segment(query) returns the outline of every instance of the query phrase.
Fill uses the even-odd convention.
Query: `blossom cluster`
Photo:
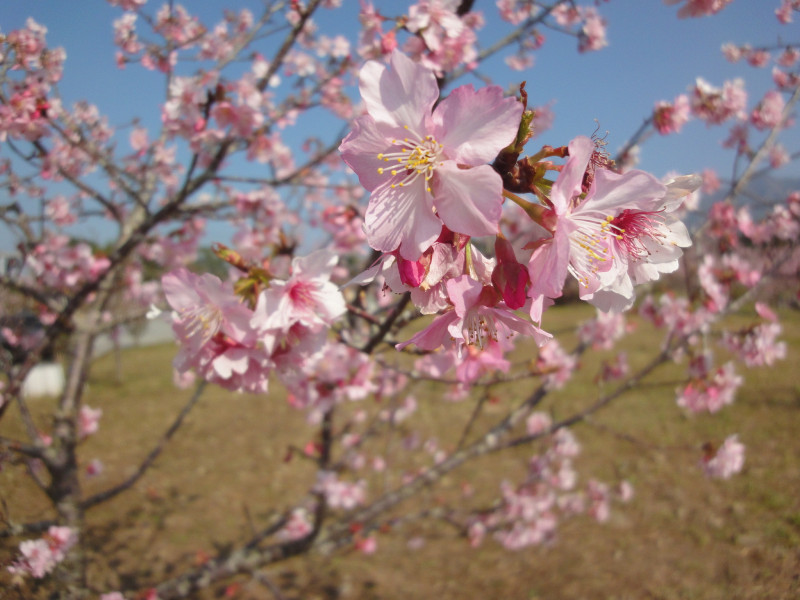
[[[517,259],[517,249],[503,241],[500,225],[505,192],[501,175],[488,164],[517,139],[524,106],[492,86],[476,91],[470,85],[457,88],[433,109],[439,95],[434,74],[396,51],[390,58],[390,67],[370,61],[361,70],[360,87],[367,111],[341,145],[342,156],[371,194],[364,224],[368,243],[385,255],[360,283],[382,273],[394,292],[412,290],[412,298],[423,313],[441,313],[430,326],[399,347],[413,343],[425,351],[454,345],[457,349],[523,334],[543,345],[552,337],[537,326],[547,305],[560,296],[569,273],[581,283],[581,297],[605,311],[623,311],[633,304],[635,286],[676,270],[682,247],[690,245],[687,229],[673,214],[686,196],[699,186],[698,177],[678,177],[664,184],[641,170],[620,174],[603,165],[594,142],[586,137],[575,138],[566,149],[567,159],[543,204],[536,208],[520,198],[514,201],[527,204],[534,224],[546,229],[545,236],[522,238],[518,248],[527,253],[527,267]],[[497,235],[497,257],[485,258],[469,239]],[[523,320],[513,311],[524,307],[533,322]]]
[[[75,531],[69,527],[57,526],[51,526],[48,530],[46,535],[36,540],[27,540],[20,543],[19,550],[21,556],[8,567],[8,571],[16,575],[29,575],[35,578],[40,579],[52,572],[59,563],[63,561],[67,553],[77,542],[77,536]]]
[[[193,369],[203,378],[229,389],[264,393],[268,388],[270,372],[279,364],[285,368],[303,363],[307,357],[315,353],[326,334],[327,327],[345,311],[344,299],[336,286],[329,281],[337,259],[325,252],[318,252],[302,259],[294,259],[290,276],[285,280],[271,279],[267,287],[258,293],[254,306],[249,306],[218,278],[209,274],[198,276],[183,268],[165,275],[162,282],[167,300],[173,310],[172,323],[174,332],[182,347],[174,363],[177,370],[182,373]]]
[[[555,537],[560,520],[585,512],[601,523],[609,518],[611,500],[628,501],[632,496],[632,489],[626,481],[615,494],[607,484],[593,479],[587,482],[585,490],[577,489],[578,477],[573,467],[573,460],[581,451],[580,445],[570,431],[561,429],[544,438],[546,450],[530,458],[525,480],[517,486],[506,480],[501,485],[502,499],[499,505],[473,519],[468,528],[470,543],[474,546],[479,545],[489,532],[504,547],[515,550],[552,541]],[[527,421],[528,434],[545,434],[551,425],[550,417],[542,413],[532,413]]]

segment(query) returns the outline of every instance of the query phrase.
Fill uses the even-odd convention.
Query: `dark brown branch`
[[[181,426],[186,417],[199,400],[206,385],[206,381],[200,381],[194,393],[173,422],[154,447],[137,469],[128,479],[113,487],[89,497],[82,502],[82,508],[85,510],[110,499],[133,486],[144,474],[162,452],[168,443]]]

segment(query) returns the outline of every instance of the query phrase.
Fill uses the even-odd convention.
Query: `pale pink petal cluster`
[[[731,404],[734,400],[736,390],[742,385],[743,381],[742,377],[736,374],[734,364],[729,362],[718,368],[709,376],[703,379],[698,379],[690,382],[683,388],[678,390],[677,401],[678,405],[694,413],[706,412],[713,413],[718,411],[726,405]]]
[[[708,476],[714,478],[727,479],[741,471],[744,465],[745,455],[745,447],[742,443],[738,441],[738,434],[727,437],[714,456],[703,461],[703,468]]]
[[[672,103],[664,101],[657,102],[654,109],[653,118],[654,125],[659,134],[666,135],[680,132],[683,125],[690,119],[690,109],[689,98],[684,94],[679,94]]]
[[[103,412],[101,408],[94,409],[86,405],[80,407],[78,422],[78,433],[80,438],[85,438],[97,432],[99,428],[99,421]]]
[[[61,526],[51,526],[42,538],[35,540],[28,540],[21,542],[19,547],[20,557],[7,568],[12,574],[27,575],[40,579],[52,572],[58,564],[63,561],[67,553],[77,541],[77,535],[74,529]]]
[[[252,311],[218,278],[209,274],[198,276],[185,269],[179,269],[162,277],[162,284],[167,301],[173,309],[173,330],[180,345],[180,350],[173,363],[179,374],[193,369],[203,378],[229,389],[263,393],[267,390],[270,370],[273,365],[271,355],[275,342],[274,337],[260,343],[259,337],[251,327]]]
[[[329,280],[339,257],[325,250],[319,250],[305,257],[293,258],[291,275],[286,281],[272,280],[268,288],[259,295],[251,325],[260,332],[276,330],[286,333],[294,324],[299,323],[313,330],[329,326],[346,311],[344,299],[338,287]]]
[[[635,170],[620,174],[604,169],[595,169],[588,191],[584,189],[584,177],[594,155],[594,143],[587,137],[578,137],[569,143],[569,158],[552,188],[550,199],[553,236],[538,245],[531,256],[528,266],[531,283],[529,296],[535,300],[540,297],[555,298],[560,297],[568,273],[573,275],[581,284],[581,297],[604,311],[628,310],[635,298],[634,285],[659,278],[661,273],[668,273],[677,269],[682,247],[692,245],[685,225],[673,215],[685,197],[699,187],[700,179],[696,176],[678,177],[664,185],[646,172]]]
[[[549,388],[556,389],[561,389],[571,378],[577,366],[577,358],[573,355],[565,351],[556,340],[553,340],[539,349],[539,354],[536,361],[536,367],[538,371],[543,377],[543,381]]]
[[[409,8],[407,27],[410,32],[418,34],[407,40],[403,47],[404,51],[416,61],[430,69],[440,78],[444,73],[463,65],[473,67],[478,56],[476,45],[477,36],[475,31],[483,26],[483,18],[480,12],[470,11],[460,17],[456,12],[460,4],[459,0],[422,0]]]
[[[593,319],[582,323],[578,330],[578,336],[582,343],[596,350],[608,350],[612,348],[616,341],[623,337],[626,331],[625,318],[621,313],[605,312],[598,311],[597,316]]]
[[[399,350],[412,343],[422,350],[434,350],[442,346],[453,346],[461,352],[469,345],[476,345],[480,348],[486,348],[491,340],[497,341],[510,338],[518,333],[531,337],[540,345],[546,344],[552,337],[531,323],[519,317],[503,303],[499,301],[495,290],[465,275],[447,280],[446,285],[452,308],[435,318],[430,325],[407,341],[396,346]]]
[[[747,99],[747,95],[742,78],[724,82],[722,89],[713,87],[704,78],[697,78],[695,85],[691,89],[691,110],[694,115],[710,124],[720,124],[729,119],[735,118],[744,118]]]
[[[360,72],[360,88],[368,113],[355,121],[354,129],[339,146],[343,159],[357,174],[361,183],[371,194],[365,217],[365,228],[368,241],[373,248],[385,252],[398,250],[403,259],[416,260],[438,238],[444,225],[451,231],[471,236],[496,234],[502,206],[502,180],[488,164],[515,137],[523,106],[513,98],[504,98],[501,88],[493,86],[475,91],[471,85],[458,87],[433,110],[440,94],[434,74],[397,51],[391,55],[391,68],[374,61],[367,62]]]
[[[344,344],[331,342],[325,343],[324,338],[316,337],[302,357],[287,357],[277,354],[275,358],[281,368],[280,373],[281,380],[289,393],[289,403],[296,408],[306,410],[310,421],[316,423],[337,404],[347,401],[359,401],[376,391],[376,385],[373,380],[374,365],[367,356],[353,348]]]
[[[499,506],[474,518],[470,524],[468,534],[471,545],[478,546],[488,533],[492,533],[495,539],[505,548],[514,550],[550,542],[554,539],[559,524],[564,518],[587,512],[600,522],[608,519],[612,495],[608,485],[595,480],[588,481],[585,492],[575,490],[579,478],[573,466],[573,459],[580,453],[580,446],[570,431],[561,428],[551,435],[545,437],[545,451],[532,457],[523,483],[515,485],[509,481],[502,481],[501,486],[502,499]],[[535,412],[529,419],[528,428],[530,434],[535,435],[545,431],[551,425],[549,416]]]
[[[293,509],[284,527],[278,532],[277,536],[279,539],[291,541],[303,538],[310,534],[313,528],[311,517],[307,509],[301,507]]]
[[[728,5],[733,0],[686,0],[686,4],[679,9],[678,14],[679,19],[680,18],[710,16],[720,11]],[[664,0],[664,3],[670,5],[679,4],[685,0]]]
[[[800,11],[800,2],[797,0],[782,0],[781,5],[775,10],[775,14],[778,20],[781,24],[788,24],[793,22],[793,12]]]
[[[594,7],[590,6],[583,9],[583,25],[579,33],[579,52],[597,51],[607,46],[608,42],[606,38],[606,20],[599,15]]]
[[[54,289],[67,289],[74,288],[88,281],[93,281],[109,267],[110,263],[106,257],[97,255],[88,244],[81,242],[73,244],[68,236],[46,233],[41,242],[32,248],[26,258],[26,265],[36,279],[38,286]]]
[[[787,353],[787,346],[785,342],[777,340],[783,331],[780,324],[776,322],[760,324],[740,332],[725,331],[723,335],[723,344],[732,351],[738,354],[748,367],[765,366],[773,366],[777,361],[786,359]]]
[[[751,113],[750,118],[751,123],[758,129],[762,130],[771,129],[782,124],[783,118],[783,112],[786,104],[782,94],[775,90],[768,90],[762,100],[756,106]]]
[[[366,482],[362,480],[354,483],[339,479],[336,473],[331,471],[322,471],[318,475],[315,491],[323,494],[330,508],[335,509],[351,510],[364,503],[366,499]]]

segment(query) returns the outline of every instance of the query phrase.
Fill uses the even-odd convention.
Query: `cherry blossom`
[[[286,333],[296,322],[315,330],[331,324],[345,312],[345,303],[340,291],[329,279],[338,258],[326,251],[320,250],[306,257],[292,259],[292,275],[286,281],[272,280],[268,288],[260,294],[253,315],[252,326],[260,331],[280,330]]]
[[[702,78],[697,78],[695,85],[691,90],[691,110],[694,115],[710,124],[720,124],[728,119],[742,117],[746,106],[747,96],[742,78],[724,82],[722,89],[715,88]]]
[[[738,435],[732,435],[727,438],[712,457],[704,459],[703,464],[703,468],[708,476],[713,478],[728,479],[733,475],[740,472],[744,465],[745,446],[738,439]]]
[[[678,389],[677,404],[693,413],[706,412],[713,413],[718,411],[724,406],[733,402],[735,393],[744,381],[740,376],[736,374],[734,365],[730,362],[715,370],[709,377],[689,382],[683,389]]]
[[[655,106],[653,118],[656,129],[662,135],[666,135],[679,132],[684,124],[689,120],[690,110],[689,98],[685,94],[681,94],[675,98],[674,103],[669,103],[665,101],[658,102]]]
[[[750,120],[757,129],[770,129],[781,124],[783,117],[783,111],[785,106],[785,102],[781,93],[775,90],[769,90],[764,97],[753,110],[750,116]]]
[[[686,4],[679,9],[678,14],[679,18],[708,16],[717,13],[727,6],[733,0],[686,0]],[[672,5],[681,3],[684,0],[664,0],[665,4]]]
[[[84,438],[97,432],[99,428],[99,421],[102,415],[102,409],[94,409],[85,405],[81,407],[79,414],[79,437]]]
[[[167,300],[173,309],[173,330],[181,345],[180,351],[174,362],[175,368],[181,373],[193,368],[207,380],[216,382],[229,389],[244,389],[252,391],[267,391],[269,371],[272,365],[271,354],[276,342],[275,336],[262,331],[260,337],[251,327],[252,311],[214,276],[209,274],[198,276],[182,268],[163,276],[162,283]]]
[[[536,367],[539,373],[543,375],[543,380],[547,386],[553,389],[561,389],[570,380],[577,365],[577,358],[571,354],[565,351],[557,341],[554,340],[539,349],[539,355],[536,361]]]
[[[343,159],[357,174],[361,183],[371,194],[365,217],[367,239],[373,248],[386,252],[398,250],[403,259],[416,260],[439,236],[443,224],[452,231],[472,236],[496,234],[502,203],[502,181],[488,164],[516,136],[522,105],[512,98],[503,98],[501,89],[494,86],[475,91],[471,85],[458,87],[430,113],[438,97],[438,88],[434,74],[398,52],[391,55],[391,70],[374,61],[367,62],[360,72],[360,89],[369,113],[355,121],[353,130],[339,146]]]
[[[54,570],[57,564],[64,560],[66,554],[78,541],[76,533],[72,528],[60,526],[51,526],[44,537],[37,540],[27,540],[20,543],[19,549],[21,557],[7,568],[11,573],[23,575],[30,575],[35,578],[41,579]]]
[[[686,227],[670,214],[679,206],[683,197],[698,187],[701,180],[695,177],[677,178],[665,186],[644,171],[632,170],[621,175],[605,169],[596,170],[589,190],[581,198],[583,178],[594,151],[594,144],[589,138],[579,137],[570,142],[568,160],[552,188],[550,200],[552,204],[553,237],[535,248],[528,265],[531,281],[530,296],[560,297],[567,273],[571,273],[581,283],[581,297],[603,310],[625,310],[632,304],[634,296],[633,284],[657,279],[660,273],[676,270],[681,248],[691,244]]]
[[[316,490],[324,495],[329,506],[335,509],[340,508],[346,510],[350,510],[365,502],[366,498],[366,482],[362,480],[355,483],[347,482],[339,479],[336,473],[328,471],[326,472],[320,472],[318,478],[316,486]]]
[[[424,350],[435,350],[444,344],[451,343],[461,351],[468,345],[476,345],[480,348],[486,347],[490,340],[506,339],[517,333],[532,337],[540,345],[546,344],[552,336],[516,315],[498,300],[496,293],[492,288],[487,287],[465,275],[461,275],[446,282],[449,299],[454,308],[437,317],[427,328],[416,334],[407,341],[396,346],[401,349],[412,343]]]

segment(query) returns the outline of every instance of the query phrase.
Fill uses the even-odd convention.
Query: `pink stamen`
[[[646,238],[656,239],[664,237],[660,227],[665,223],[660,211],[637,211],[626,209],[610,222],[610,228],[618,243],[627,253],[634,257],[641,258],[650,253],[643,241]]]

